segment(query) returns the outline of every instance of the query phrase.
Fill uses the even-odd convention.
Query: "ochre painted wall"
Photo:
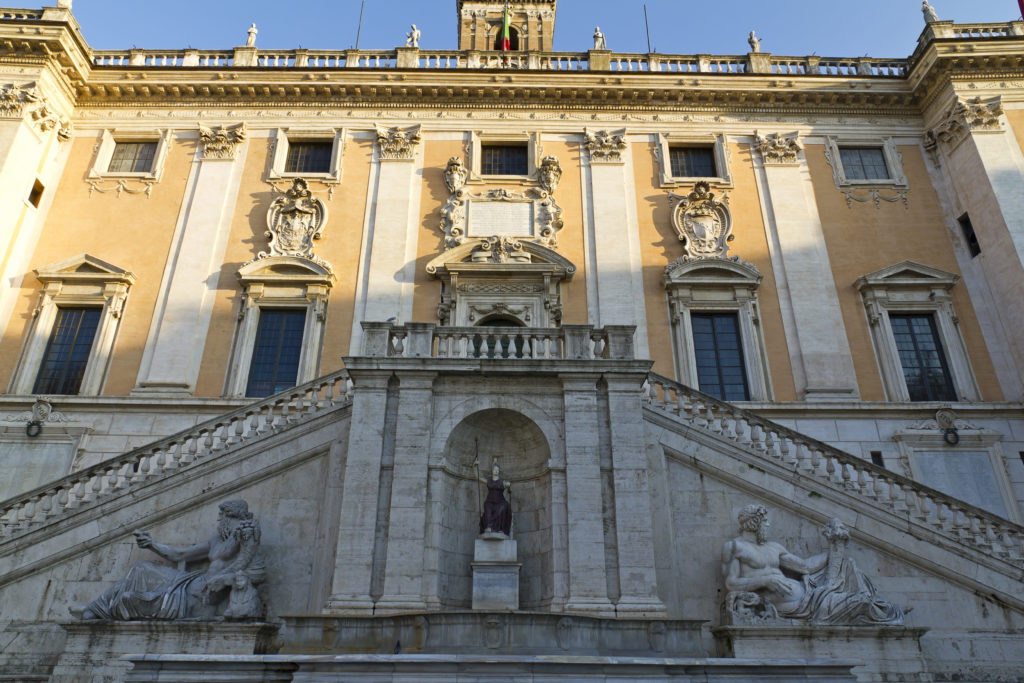
[[[310,180],[310,188],[327,206],[328,220],[322,239],[315,242],[314,253],[332,265],[337,281],[330,293],[319,374],[325,374],[342,367],[341,357],[347,354],[351,332],[356,283],[373,143],[368,140],[346,140],[342,165],[342,182],[330,199],[323,183]],[[195,394],[202,397],[220,396],[224,390],[241,300],[241,288],[236,274],[241,266],[266,249],[266,213],[276,196],[264,179],[270,152],[271,138],[253,137],[250,141],[234,216],[203,356],[202,367]],[[291,181],[275,181],[279,190],[287,189]]]
[[[907,259],[958,274],[959,270],[939,200],[926,169],[920,148],[913,146],[899,147],[908,181],[907,204],[881,201],[877,208],[872,201],[862,203],[854,201],[848,207],[845,197],[835,186],[831,167],[825,156],[823,145],[806,145],[806,152],[827,248],[851,351],[862,400],[885,400],[883,388],[862,300],[854,284],[859,277]],[[1003,397],[965,285],[961,281],[953,289],[954,305],[973,369],[984,400],[997,401]],[[883,195],[894,196],[894,192],[882,190]],[[864,190],[856,195],[865,196]]]
[[[155,304],[190,168],[196,149],[196,141],[171,137],[161,181],[154,186],[151,195],[91,191],[86,179],[94,162],[98,137],[84,136],[74,138],[66,166],[22,286],[20,295],[0,348],[0,379],[6,387],[10,380],[39,296],[40,284],[31,271],[58,261],[86,253],[136,274],[137,279],[130,292],[120,323],[112,353],[112,360],[103,393],[107,395],[127,395],[135,386]],[[99,187],[112,189],[114,182],[104,180]],[[141,187],[140,183],[128,181],[131,188]]]
[[[668,190],[660,188],[660,172],[651,143],[633,143],[632,152],[637,192],[637,201],[643,268],[643,278],[649,342],[655,372],[675,378],[667,298],[664,283],[664,268],[684,254],[683,246],[671,224]],[[782,323],[777,291],[772,269],[760,201],[757,190],[749,145],[734,144],[730,148],[730,167],[734,180],[734,188],[728,190],[729,206],[732,213],[734,241],[730,243],[730,254],[754,264],[764,277],[757,292],[774,398],[779,401],[796,400],[789,354]],[[678,195],[688,194],[693,188],[688,186],[672,189]],[[715,190],[716,196],[721,198],[723,191]]]

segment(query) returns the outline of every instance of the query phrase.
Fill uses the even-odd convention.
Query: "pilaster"
[[[376,531],[378,498],[380,494],[380,477],[388,387],[392,370],[364,370],[351,373],[354,384],[351,425],[344,478],[335,567],[331,593],[324,610],[330,613],[373,613],[374,602],[370,594],[373,569],[374,546]]]
[[[137,386],[132,393],[191,394],[194,389],[204,348],[218,280],[226,249],[246,155],[244,125],[225,133],[225,138],[215,140],[211,130],[200,127],[200,139],[160,288]]]
[[[806,401],[850,400],[860,398],[850,349],[808,166],[796,133],[789,135],[775,134],[755,137],[756,159],[766,207],[773,264],[780,287],[784,324],[799,397]]]
[[[616,616],[665,616],[666,608],[658,596],[653,533],[653,521],[643,426],[644,421],[640,397],[645,375],[606,374],[611,450],[612,455],[617,548],[620,596],[616,606]]]
[[[425,609],[423,568],[424,562],[428,480],[428,447],[433,416],[432,406],[433,384],[436,372],[397,372],[399,384],[393,475],[388,533],[387,555],[383,596],[377,601],[375,613],[399,612]]]
[[[565,503],[568,519],[569,594],[565,611],[607,616],[614,615],[614,609],[608,597],[607,588],[603,520],[597,405],[597,383],[599,374],[581,374],[561,375],[564,397],[566,468],[566,492]]]

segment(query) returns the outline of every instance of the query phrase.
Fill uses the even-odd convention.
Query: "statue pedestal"
[[[487,532],[476,539],[472,565],[473,584],[472,609],[490,611],[513,611],[519,609],[519,575],[521,564],[517,562],[517,542],[503,534]]]
[[[120,658],[132,654],[165,655],[202,655],[206,654],[231,655],[258,655],[271,653],[275,650],[279,625],[259,622],[211,621],[79,621],[60,624],[67,633],[65,648],[52,672],[51,683],[93,683],[99,680],[115,683],[123,681],[131,668],[131,663]]]
[[[844,660],[857,661],[861,664],[853,669],[859,683],[878,683],[893,681],[922,683],[934,680],[928,672],[921,650],[920,639],[928,629],[897,626],[887,626],[745,625],[741,626],[723,626],[712,629],[724,655],[742,659],[763,659]]]

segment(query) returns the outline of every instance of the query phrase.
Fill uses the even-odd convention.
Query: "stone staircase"
[[[1024,527],[759,416],[651,372],[644,386],[646,408],[720,444],[726,443],[763,462],[788,471],[803,478],[803,484],[827,489],[830,500],[850,502],[855,509],[865,506],[887,518],[887,523],[915,536],[957,551],[1019,582],[1024,574]]]
[[[234,451],[255,441],[299,423],[351,404],[351,386],[347,372],[340,370],[199,424],[191,428],[97,464],[0,503],[0,553],[4,553],[4,546],[25,535],[97,507],[119,496],[130,496],[140,487],[170,476]]]

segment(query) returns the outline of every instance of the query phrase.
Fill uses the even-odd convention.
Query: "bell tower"
[[[553,50],[553,37],[557,0],[520,0],[505,2],[501,0],[457,0],[459,41],[458,46],[460,50],[492,51],[500,49],[500,35],[506,3],[510,13],[510,42],[513,51],[537,51],[548,52]]]

